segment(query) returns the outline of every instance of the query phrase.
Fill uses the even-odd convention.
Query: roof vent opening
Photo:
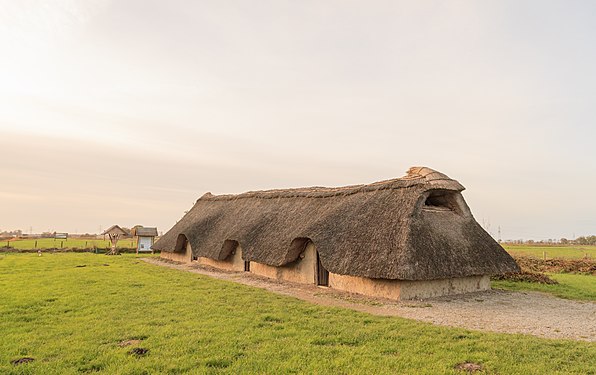
[[[457,192],[448,191],[442,190],[435,190],[430,192],[424,203],[424,209],[440,211],[453,211],[457,213],[461,212],[459,204],[457,197]]]

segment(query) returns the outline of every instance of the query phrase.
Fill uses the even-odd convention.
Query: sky
[[[476,219],[496,238],[500,227],[501,239],[544,239],[596,234],[596,120],[596,2],[588,1],[281,1],[270,1],[0,0],[0,230],[86,232],[95,233],[114,224],[156,226],[165,233],[207,190],[215,194],[264,189],[309,186],[341,186],[401,177],[410,166],[427,166],[447,174],[467,187],[463,194]]]

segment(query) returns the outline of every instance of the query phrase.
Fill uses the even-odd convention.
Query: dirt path
[[[265,278],[248,273],[234,272],[227,272],[201,266],[176,263],[153,258],[145,258],[144,262],[240,283],[265,289],[321,305],[342,307],[378,315],[403,317],[432,323],[440,325],[495,332],[529,334],[546,338],[559,338],[590,341],[596,341],[596,303],[565,300],[541,293],[533,292],[514,292],[498,290],[431,299],[423,301],[409,301],[397,302],[389,300],[368,297],[327,288],[279,281]]]

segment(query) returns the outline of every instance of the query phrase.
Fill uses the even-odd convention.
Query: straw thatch
[[[100,234],[104,235],[108,234],[109,235],[116,235],[121,236],[119,235],[125,236],[123,235],[128,235],[129,233],[117,225],[112,225],[111,227],[107,229],[102,233]]]
[[[133,235],[137,236],[156,237],[158,236],[157,228],[155,227],[136,227],[138,228],[134,228],[133,227],[134,231]]]
[[[194,256],[225,260],[240,243],[244,259],[274,266],[282,266],[297,260],[309,240],[314,242],[324,267],[333,273],[373,278],[412,280],[423,280],[497,274],[519,270],[516,263],[504,250],[474,219],[460,192],[465,188],[445,175],[426,167],[413,167],[403,178],[362,185],[337,188],[311,188],[250,192],[238,195],[215,196],[209,193],[201,197],[190,211],[152,247],[158,251],[184,251],[186,240],[190,243]]]

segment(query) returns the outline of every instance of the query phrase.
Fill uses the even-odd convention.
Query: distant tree
[[[561,238],[560,241],[561,244],[568,244],[569,242],[570,241],[566,238]]]

